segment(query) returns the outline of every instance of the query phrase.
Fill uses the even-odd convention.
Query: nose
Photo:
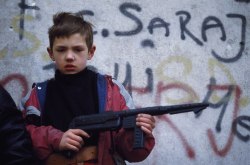
[[[75,56],[73,52],[72,51],[68,51],[66,55],[66,60],[69,61],[74,61],[75,60]]]

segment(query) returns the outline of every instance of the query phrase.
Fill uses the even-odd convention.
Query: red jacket
[[[105,111],[111,110],[122,110],[134,108],[133,102],[130,96],[122,85],[108,76],[105,76],[98,74],[98,90],[99,100],[104,101],[99,103]],[[52,153],[56,150],[58,150],[59,144],[63,134],[63,132],[50,126],[43,126],[27,125],[27,129],[31,136],[33,143],[34,148],[39,159],[45,159]],[[153,136],[146,136],[145,139],[144,149],[139,149],[133,150],[133,131],[121,129],[118,133],[114,133],[114,138],[117,152],[119,153],[121,157],[130,162],[136,162],[143,161],[150,153],[154,146],[155,142]],[[40,116],[41,112],[41,106],[38,97],[38,90],[42,90],[41,87],[37,86],[31,90],[31,91],[26,97],[22,99],[21,105],[21,109],[25,117],[32,115]],[[113,165],[114,163],[111,155],[109,150],[110,150],[111,143],[110,132],[103,132],[99,134],[98,151],[98,165]]]

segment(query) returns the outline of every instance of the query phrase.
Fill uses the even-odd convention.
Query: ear
[[[88,60],[91,60],[94,55],[96,48],[96,46],[94,44],[89,51],[88,56]]]
[[[54,57],[53,52],[49,47],[47,47],[47,51],[49,55],[53,62],[54,61],[55,61]]]

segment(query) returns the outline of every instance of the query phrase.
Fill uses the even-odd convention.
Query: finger
[[[82,146],[84,142],[83,139],[84,138],[89,138],[89,135],[85,132],[79,129],[71,129],[66,132],[68,132],[67,134],[67,138],[68,138],[77,142]]]
[[[67,149],[76,151],[76,150],[80,149],[83,143],[84,143],[81,137],[79,137],[78,137],[71,132],[69,131],[65,132],[65,133],[62,138],[59,145],[59,150],[67,150]],[[80,140],[78,139],[80,138]]]
[[[152,116],[148,114],[138,114],[137,119],[140,119],[138,120],[143,119],[144,119],[154,123],[155,122],[155,118]]]
[[[141,126],[141,130],[145,133],[149,135],[152,135],[152,130],[145,128],[147,127]]]
[[[153,116],[145,114],[140,114],[136,119],[137,124],[140,126],[142,125],[140,124],[148,124],[143,126],[154,128],[155,128],[155,120]]]
[[[72,133],[75,133],[73,134],[83,137],[88,138],[91,136],[89,134],[84,131],[80,129],[71,129]]]
[[[142,122],[137,122],[136,125],[142,128],[143,127],[151,132],[152,132],[153,128],[154,127],[150,124]]]
[[[68,140],[66,144],[66,145],[73,146],[79,149],[81,148],[84,142],[83,141],[83,140],[79,142],[80,141],[76,141],[72,139],[68,139]]]
[[[65,147],[65,150],[71,150],[76,152],[80,150],[80,148],[76,146],[71,144],[67,144]]]
[[[84,139],[80,136],[76,134],[71,130],[69,130],[66,135],[66,138],[70,140],[77,141],[75,142],[81,143],[83,140]]]

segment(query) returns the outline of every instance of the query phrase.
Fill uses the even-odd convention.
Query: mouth
[[[73,65],[67,65],[64,67],[66,71],[73,71],[77,68]]]

